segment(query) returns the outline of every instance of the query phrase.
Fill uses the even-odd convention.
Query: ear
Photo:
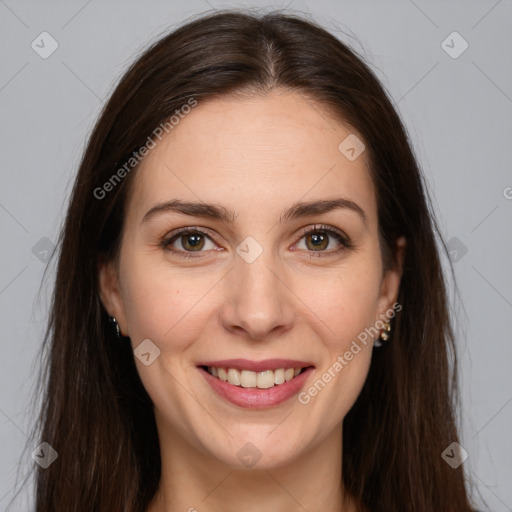
[[[404,258],[406,247],[406,239],[402,236],[395,241],[396,266],[386,271],[385,272],[382,279],[381,289],[378,301],[377,315],[375,319],[376,321],[389,310],[392,309],[397,299],[402,275]]]
[[[118,270],[114,261],[103,261],[99,263],[98,268],[100,295],[100,299],[108,314],[117,320],[122,336],[129,336],[127,326],[123,300],[120,288]]]

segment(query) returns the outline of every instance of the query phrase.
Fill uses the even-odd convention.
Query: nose
[[[228,275],[224,284],[225,300],[221,310],[221,322],[225,329],[229,331],[253,340],[263,340],[273,336],[281,335],[291,329],[295,314],[293,306],[293,294],[286,284],[286,280],[282,269],[277,265],[273,264],[270,257],[264,257],[264,252],[256,261],[249,263],[237,257],[234,263],[235,267]]]

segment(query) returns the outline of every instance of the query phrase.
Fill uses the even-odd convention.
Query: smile
[[[251,388],[268,389],[285,383],[292,380],[302,372],[306,368],[281,368],[274,370],[268,369],[263,371],[257,372],[232,368],[228,368],[208,366],[202,366],[210,375],[234,386],[246,388]]]
[[[310,362],[285,359],[274,359],[256,362],[245,359],[232,359],[220,361],[203,361],[196,367],[204,377],[210,388],[220,398],[242,408],[259,409],[274,407],[289,400],[299,393],[315,370],[314,366]]]

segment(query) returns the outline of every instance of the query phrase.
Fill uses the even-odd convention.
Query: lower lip
[[[266,389],[252,388],[246,388],[239,386],[232,385],[213,376],[203,368],[199,367],[199,369],[213,389],[222,397],[237,406],[254,409],[268,408],[282,403],[299,393],[305,382],[314,369],[313,367],[309,367],[300,374],[291,380],[279,385],[275,385],[271,388]]]

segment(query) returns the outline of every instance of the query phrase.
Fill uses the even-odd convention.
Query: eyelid
[[[298,233],[299,239],[308,234],[314,232],[324,232],[337,234],[347,245],[350,245],[350,240],[348,236],[342,231],[332,226],[323,224],[315,224],[315,225],[304,228]]]
[[[172,231],[163,238],[167,243],[180,235],[191,233],[196,233],[208,235],[210,237],[214,240],[216,240],[216,236],[214,232],[207,228],[199,226],[185,226],[187,227],[178,228]]]

